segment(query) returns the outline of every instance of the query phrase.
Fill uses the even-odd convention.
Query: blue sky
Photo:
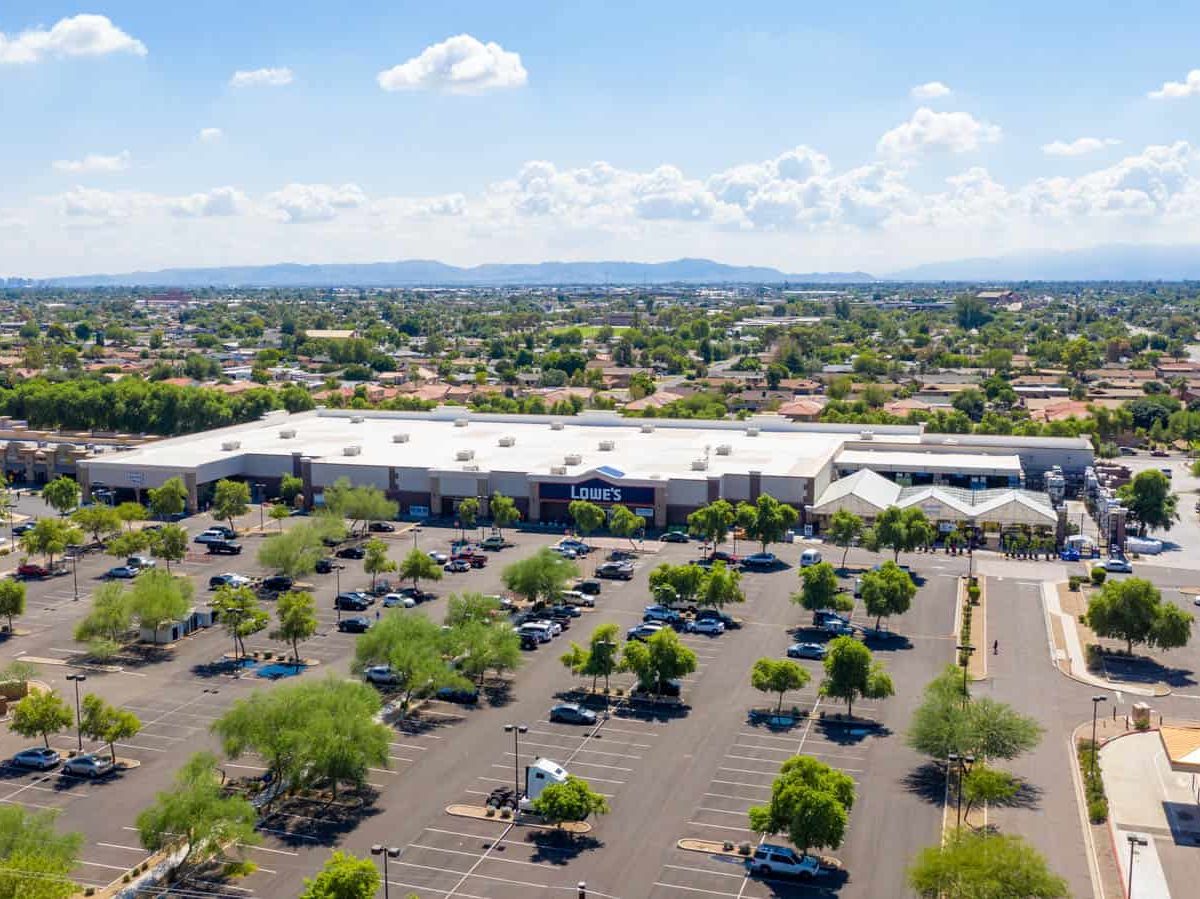
[[[880,273],[919,262],[1040,247],[1200,240],[1200,78],[1199,11],[1185,2],[1116,11],[1076,2],[946,10],[943,4],[674,3],[391,3],[209,2],[192,6],[115,1],[87,7],[20,0],[0,6],[0,102],[9,137],[0,146],[0,274],[49,274],[278,261],[345,261],[421,257],[460,263],[610,258],[661,259],[694,254],[797,271],[857,268]]]

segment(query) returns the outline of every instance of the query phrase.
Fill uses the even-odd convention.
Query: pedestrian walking
[[[995,640],[994,643],[993,647],[993,651],[994,655],[998,654],[998,640]]]

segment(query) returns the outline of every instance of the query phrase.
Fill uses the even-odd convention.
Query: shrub
[[[977,585],[973,584],[968,586],[967,591],[969,600],[973,605],[978,604],[981,593],[981,588]]]
[[[1086,663],[1089,670],[1094,670],[1101,667],[1104,653],[1103,648],[1096,644],[1089,644],[1085,647]]]
[[[1107,575],[1107,571],[1103,568],[1099,567],[1091,568],[1090,575],[1090,580],[1093,586],[1100,586],[1105,582]]]
[[[1084,579],[1081,575],[1070,575],[1068,582],[1069,590],[1074,591],[1078,591]]]
[[[747,842],[742,842],[744,843],[739,844],[738,849],[739,854],[746,856],[750,856],[752,849],[751,844]]]
[[[1102,824],[1107,820],[1108,814],[1108,804],[1106,799],[1102,798],[1088,802],[1088,813],[1089,821],[1093,824]]]

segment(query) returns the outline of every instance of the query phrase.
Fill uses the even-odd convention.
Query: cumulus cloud
[[[1068,142],[1057,140],[1042,146],[1043,153],[1049,156],[1068,157],[1074,157],[1090,154],[1111,146],[1119,145],[1121,141],[1111,138],[1101,138],[1084,137]]]
[[[285,86],[291,84],[293,80],[293,73],[290,68],[283,67],[275,68],[262,68],[251,70],[238,70],[232,75],[229,83],[231,87],[238,88],[261,86]]]
[[[426,48],[418,55],[397,66],[380,72],[377,77],[380,87],[386,91],[436,90],[458,94],[474,94],[499,89],[519,87],[526,84],[528,76],[518,53],[506,50],[494,42],[483,43],[469,34],[460,34]]]
[[[913,87],[910,91],[910,96],[915,99],[920,100],[932,100],[947,96],[952,93],[951,89],[945,84],[939,81],[930,81]]]
[[[283,221],[292,224],[328,221],[334,219],[339,211],[354,209],[365,205],[368,199],[358,184],[349,183],[338,186],[323,184],[309,184],[291,183],[266,197],[267,206]]]
[[[35,63],[47,58],[96,57],[119,53],[146,56],[146,46],[113,24],[111,20],[104,15],[82,14],[60,20],[50,28],[36,27],[19,33],[11,37],[0,32],[0,64],[26,64]]]
[[[223,137],[223,130],[217,127],[208,127],[200,129],[199,138],[202,142],[209,143],[219,142]]]
[[[1178,99],[1200,95],[1200,69],[1193,69],[1187,73],[1184,81],[1180,82],[1167,81],[1157,90],[1149,92],[1147,96],[1152,99]]]
[[[219,187],[208,191],[167,200],[165,204],[172,215],[182,218],[190,218],[220,216],[231,216],[239,214],[248,207],[249,202],[245,194],[233,187]]]
[[[955,153],[974,151],[984,144],[997,142],[1001,136],[1001,129],[997,126],[976,119],[967,112],[936,112],[925,106],[915,111],[909,120],[886,132],[878,141],[877,149],[882,155],[896,157],[914,156],[928,150],[943,150]]]
[[[131,163],[131,156],[127,150],[114,155],[89,154],[80,159],[74,160],[57,160],[52,163],[52,168],[56,171],[69,174],[108,174],[120,172],[128,169]]]

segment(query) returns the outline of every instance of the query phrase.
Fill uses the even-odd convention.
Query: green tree
[[[907,871],[908,885],[920,896],[941,899],[987,899],[991,897],[1021,897],[1025,899],[1064,899],[1070,895],[1066,882],[1051,871],[1043,856],[1018,836],[1013,835],[959,830],[952,834],[942,844],[924,848]]]
[[[628,507],[621,505],[614,505],[609,508],[608,523],[609,531],[616,537],[629,539],[632,546],[634,535],[644,531],[645,527],[645,519],[631,511]]]
[[[603,508],[585,500],[575,500],[568,505],[568,512],[574,523],[576,531],[585,539],[604,525],[606,518],[606,514]]]
[[[279,491],[279,495],[283,502],[290,506],[295,506],[297,497],[302,496],[304,487],[303,479],[294,475],[284,474],[281,479]]]
[[[415,589],[421,580],[437,581],[442,579],[443,573],[442,568],[430,557],[425,553],[414,547],[405,557],[400,564],[398,571],[400,577],[406,580],[411,579]]]
[[[127,530],[132,530],[135,523],[146,520],[148,513],[146,508],[137,502],[130,501],[119,504],[115,509],[115,513]]]
[[[726,539],[736,517],[733,506],[727,500],[717,500],[692,512],[687,519],[689,531],[712,545],[713,550]]]
[[[80,833],[59,834],[54,824],[58,810],[32,811],[18,805],[0,805],[0,899],[68,899],[78,894],[81,888],[68,877],[77,864],[83,837]]]
[[[578,566],[573,562],[562,557],[546,547],[542,547],[533,555],[506,566],[500,574],[505,588],[532,603],[543,601],[549,602],[557,599],[568,582],[579,576]]]
[[[603,795],[591,789],[590,785],[586,780],[569,774],[565,782],[548,784],[533,802],[533,811],[547,821],[559,825],[565,822],[576,822],[586,820],[588,816],[607,813],[609,809],[607,801]]]
[[[42,496],[46,503],[57,511],[60,515],[64,515],[77,507],[80,501],[81,491],[80,485],[72,478],[61,476],[49,482],[43,487]]]
[[[161,520],[182,514],[186,510],[189,493],[181,478],[177,477],[168,478],[159,488],[152,488],[148,489],[149,506],[152,514]]]
[[[47,748],[49,747],[49,735],[58,733],[67,728],[74,722],[74,715],[66,703],[56,692],[49,690],[30,692],[13,707],[10,728],[13,732],[28,739],[41,735]]]
[[[443,687],[468,687],[470,682],[447,664],[445,659],[446,635],[438,625],[423,616],[391,615],[385,617],[356,641],[352,670],[359,673],[374,665],[388,665],[397,678],[397,688],[402,695],[402,705],[407,708],[412,699],[431,694]]]
[[[255,827],[257,814],[250,802],[239,796],[227,796],[222,788],[217,758],[211,753],[201,752],[192,756],[177,773],[172,790],[158,793],[154,804],[143,810],[137,817],[136,824],[143,847],[153,853],[180,841],[187,847],[185,853],[175,870],[215,858],[224,858],[226,848],[252,846],[260,842]]]
[[[904,509],[894,506],[889,506],[878,515],[875,521],[873,530],[879,545],[892,549],[897,564],[900,552],[909,552],[921,546],[931,543],[935,535],[935,530],[919,507],[913,506]]]
[[[133,625],[133,609],[130,595],[121,583],[109,582],[100,586],[93,594],[91,611],[75,625],[74,640],[88,643],[90,653],[99,658],[107,658],[115,654],[120,645],[129,638]]]
[[[787,692],[802,689],[810,680],[809,672],[797,663],[787,659],[761,658],[754,663],[751,674],[751,683],[755,690],[765,693],[777,693],[779,697],[776,715],[781,715],[784,696]]]
[[[971,809],[979,803],[998,803],[1007,801],[1017,794],[1018,788],[1015,778],[1007,772],[989,766],[978,760],[973,767],[964,775],[962,786],[963,797],[966,802],[964,813],[964,821],[968,820]]]
[[[977,388],[968,387],[954,394],[951,404],[953,408],[963,413],[974,422],[980,422],[986,410],[986,398],[983,392]]]
[[[975,296],[965,294],[955,297],[953,302],[955,318],[960,328],[968,331],[973,329],[980,328],[991,320],[991,312],[985,300]]]
[[[164,560],[168,573],[172,563],[182,561],[187,555],[189,538],[186,529],[176,524],[166,524],[156,531],[149,532],[148,544],[154,555]]]
[[[504,528],[512,525],[520,520],[520,514],[513,499],[503,495],[498,492],[494,492],[489,502],[489,512],[496,530],[502,532]]]
[[[1129,511],[1130,516],[1138,522],[1139,534],[1143,536],[1151,529],[1168,531],[1179,518],[1177,507],[1178,497],[1170,490],[1171,482],[1162,472],[1154,469],[1146,469],[1136,474],[1130,482],[1119,487],[1117,491],[1117,497]]]
[[[269,625],[269,615],[262,607],[253,590],[248,587],[221,586],[210,603],[228,634],[233,638],[236,660],[246,655],[245,638],[263,630]]]
[[[244,482],[221,479],[215,485],[210,512],[215,519],[227,521],[230,529],[236,531],[234,524],[234,519],[244,515],[248,512],[250,500],[250,486]]]
[[[748,537],[758,540],[764,553],[770,544],[781,541],[788,530],[796,524],[799,515],[796,509],[777,500],[769,494],[763,493],[758,498],[755,504],[755,513],[752,521],[746,531]]]
[[[77,527],[65,520],[52,518],[42,518],[37,521],[33,528],[20,537],[20,545],[27,553],[45,555],[47,568],[53,568],[54,558],[64,553],[68,546],[81,543],[83,539],[83,532]]]
[[[1134,644],[1144,644],[1152,648],[1171,649],[1186,645],[1189,639],[1193,616],[1169,602],[1163,602],[1161,592],[1150,582],[1140,578],[1128,578],[1122,581],[1109,581],[1089,600],[1084,622],[1099,636],[1125,640],[1130,653]]]
[[[299,899],[375,899],[381,885],[381,876],[375,863],[371,860],[335,850],[315,878],[304,878],[305,887]]]
[[[577,675],[593,677],[592,690],[596,690],[598,679],[603,676],[605,680],[605,692],[609,690],[609,676],[619,669],[617,653],[619,630],[616,624],[607,623],[597,627],[589,639],[589,646],[586,650],[578,644],[572,642],[570,650],[559,658],[563,665]]]
[[[291,511],[288,506],[282,503],[271,504],[268,515],[277,525],[280,533],[283,533],[283,521],[290,517]]]
[[[324,489],[325,507],[331,514],[351,521],[351,530],[355,529],[360,522],[365,526],[371,522],[395,519],[398,513],[398,504],[388,499],[381,489],[371,485],[352,486],[347,478],[339,478],[333,486]]]
[[[500,611],[501,605],[497,599],[475,592],[465,592],[461,594],[451,594],[448,600],[444,624],[452,628],[471,622],[490,623]]]
[[[377,575],[397,570],[397,563],[388,557],[388,545],[382,540],[375,537],[365,542],[364,571],[371,575],[371,588],[374,589]]]
[[[456,510],[456,514],[459,520],[463,540],[466,540],[466,530],[475,528],[480,510],[480,501],[474,497],[467,497],[460,501]]]
[[[111,706],[95,694],[87,694],[83,699],[81,706],[81,732],[91,739],[108,743],[112,762],[116,764],[115,742],[131,739],[139,733],[142,725],[140,720],[132,711]]]
[[[891,678],[865,645],[849,636],[841,636],[828,643],[828,651],[824,660],[825,677],[820,686],[821,696],[846,702],[848,707],[847,714],[852,716],[853,703],[857,698],[884,699],[894,694],[894,688]]]
[[[809,756],[795,756],[782,764],[780,774],[773,783],[769,804],[762,806],[752,806],[748,811],[751,831],[764,834],[786,833],[791,841],[805,854],[812,848],[838,848],[843,841],[850,811],[855,799],[853,778]]]
[[[943,672],[926,686],[921,702],[915,710],[905,738],[911,748],[936,760],[945,760],[950,753],[973,754],[978,758],[1011,759],[1032,750],[1040,741],[1043,730],[1035,719],[1021,714],[1006,704],[985,698],[967,702],[960,668],[949,664]]]
[[[90,534],[94,543],[100,543],[106,537],[119,531],[121,527],[121,521],[115,510],[109,505],[95,504],[77,509],[71,515],[71,520],[84,532]]]
[[[282,533],[269,536],[262,543],[257,555],[258,562],[264,567],[294,578],[312,574],[317,563],[326,554],[318,524],[305,522]]]
[[[13,618],[24,614],[26,609],[26,587],[24,583],[10,578],[5,578],[0,581],[0,614],[6,617],[8,622],[7,629],[11,634],[13,630]]]
[[[841,596],[839,583],[834,568],[827,561],[801,568],[800,575],[802,582],[801,592],[792,598],[804,608],[811,611],[851,606],[850,602]]]
[[[289,591],[278,598],[276,605],[278,627],[269,634],[272,639],[291,644],[295,663],[300,665],[299,643],[310,638],[316,634],[318,625],[314,595],[304,591]]]
[[[916,593],[916,586],[909,574],[893,562],[886,562],[877,570],[870,571],[862,576],[861,594],[867,613],[876,617],[876,630],[878,630],[882,618],[907,612]]]
[[[190,611],[194,588],[190,579],[177,577],[156,569],[142,573],[134,582],[129,595],[130,611],[142,626],[157,631],[164,625],[180,620]]]
[[[649,573],[649,584],[650,590],[656,601],[669,605],[677,603],[687,605],[695,602],[703,587],[706,573],[702,567],[694,564],[673,565],[668,563],[661,563]]]
[[[743,602],[745,598],[740,586],[741,574],[736,569],[729,567],[720,561],[715,561],[704,575],[700,584],[700,590],[696,597],[697,604],[704,607],[721,609],[727,604]]]
[[[862,518],[846,509],[839,509],[832,515],[827,533],[828,537],[834,544],[843,548],[843,556],[840,568],[845,570],[848,551],[862,533],[864,525]]]
[[[697,658],[694,652],[682,643],[678,635],[673,629],[665,628],[652,635],[646,642],[631,640],[626,642],[623,648],[620,670],[634,673],[642,687],[658,694],[664,693],[668,681],[684,677],[697,669]]]

